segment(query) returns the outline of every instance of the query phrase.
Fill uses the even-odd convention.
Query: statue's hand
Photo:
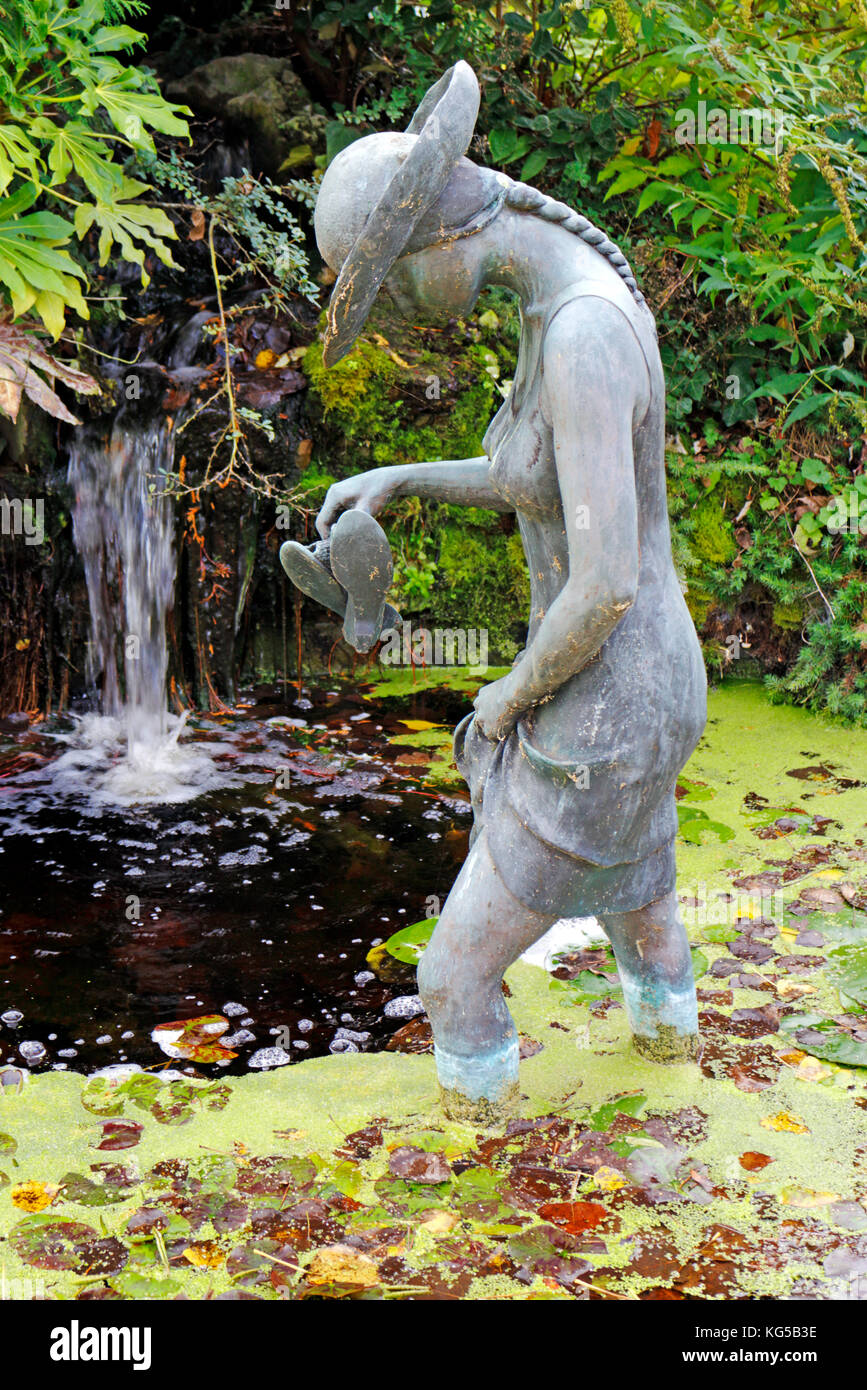
[[[330,487],[316,520],[316,529],[321,537],[326,538],[341,513],[349,509],[356,508],[375,516],[388,502],[396,485],[395,470],[389,467],[371,470],[360,475],[337,482]]]
[[[510,683],[509,675],[482,687],[474,701],[475,716],[474,723],[483,736],[492,741],[499,741],[507,737],[513,730],[522,712],[515,704]]]

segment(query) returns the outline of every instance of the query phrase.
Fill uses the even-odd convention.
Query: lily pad
[[[405,964],[416,965],[429,942],[439,917],[432,917],[410,925],[393,934],[385,943],[385,948],[391,956]]]
[[[98,1240],[98,1233],[89,1225],[42,1213],[37,1213],[26,1217],[13,1228],[9,1235],[9,1242],[14,1251],[26,1264],[39,1268],[53,1270],[69,1270],[78,1268],[81,1250],[91,1242]]]
[[[847,944],[832,951],[829,957],[829,973],[844,1003],[853,1003],[859,1005],[867,1005],[867,939],[858,944]]]

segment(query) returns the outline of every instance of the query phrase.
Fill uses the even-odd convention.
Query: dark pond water
[[[238,1057],[224,1066],[198,1065],[199,1073],[245,1072],[257,1050],[284,1043],[294,1062],[340,1049],[338,1028],[370,1036],[355,1043],[362,1050],[382,1048],[407,1019],[386,1017],[387,1002],[416,992],[414,969],[394,963],[386,980],[372,975],[366,957],[371,945],[425,916],[429,897],[445,898],[466,852],[471,812],[459,789],[440,793],[425,784],[426,768],[386,740],[405,730],[404,718],[454,724],[469,704],[466,696],[427,690],[411,701],[375,701],[356,691],[289,691],[289,702],[260,693],[229,716],[196,718],[185,726],[179,747],[203,757],[208,790],[191,800],[118,807],[95,790],[117,771],[118,754],[95,739],[82,754],[80,727],[70,720],[34,726],[0,725],[0,1016],[0,1060],[22,1063],[21,1043],[41,1043],[46,1054],[29,1065],[90,1071],[116,1062],[169,1065],[150,1033],[159,1023],[228,1011],[232,1028],[253,1035],[232,1045]]]

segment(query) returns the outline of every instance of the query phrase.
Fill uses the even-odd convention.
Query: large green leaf
[[[62,185],[74,171],[97,200],[107,201],[122,188],[124,180],[123,169],[106,155],[106,143],[94,135],[82,123],[72,121],[61,127],[43,116],[33,122],[31,129],[36,137],[51,141],[47,159],[52,174],[51,185]]]
[[[392,935],[385,943],[386,949],[396,959],[411,966],[417,964],[423,951],[429,942],[438,919],[434,917],[413,924]]]
[[[122,257],[140,266],[142,283],[146,286],[150,279],[145,270],[145,248],[152,249],[164,265],[175,266],[169,248],[161,238],[174,236],[174,229],[164,210],[137,203],[115,201],[111,203],[79,204],[75,214],[75,232],[81,239],[94,223],[100,228],[99,245],[99,265],[106,265],[114,243],[118,243]],[[135,193],[142,190],[147,186],[125,179],[124,191]]]
[[[154,146],[150,131],[155,130],[163,134],[185,137],[189,134],[187,122],[176,112],[190,114],[188,108],[169,105],[161,96],[139,90],[144,78],[133,70],[112,64],[105,77],[93,82],[91,69],[79,69],[85,88],[81,109],[83,115],[93,115],[100,106],[105,109],[116,129],[135,147],[153,150]]]

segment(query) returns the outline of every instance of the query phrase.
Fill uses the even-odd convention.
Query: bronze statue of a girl
[[[623,254],[594,225],[562,203],[465,158],[478,112],[479,88],[471,67],[460,61],[428,92],[406,133],[371,134],[342,150],[325,173],[314,215],[322,257],[339,275],[329,308],[324,360],[331,365],[351,348],[381,287],[412,315],[467,317],[485,285],[508,286],[520,299],[522,333],[514,385],[488,430],[481,458],[378,468],[332,485],[316,523],[323,541],[311,549],[287,542],[281,557],[294,582],[346,616],[348,638],[367,650],[390,619],[383,600],[390,577],[390,553],[374,517],[393,498],[412,495],[516,513],[530,574],[531,608],[526,646],[508,675],[483,687],[455,735],[456,761],[470,788],[475,816],[471,847],[419,967],[419,987],[433,1027],[438,1075],[448,1113],[480,1121],[507,1108],[518,1088],[518,1038],[500,986],[504,970],[561,916],[597,915],[613,946],[636,1048],[657,1061],[685,1061],[696,1055],[697,1012],[690,953],[675,894],[675,781],[705,727],[706,684],[702,655],[672,562],[664,470],[664,382],[653,319]]]

